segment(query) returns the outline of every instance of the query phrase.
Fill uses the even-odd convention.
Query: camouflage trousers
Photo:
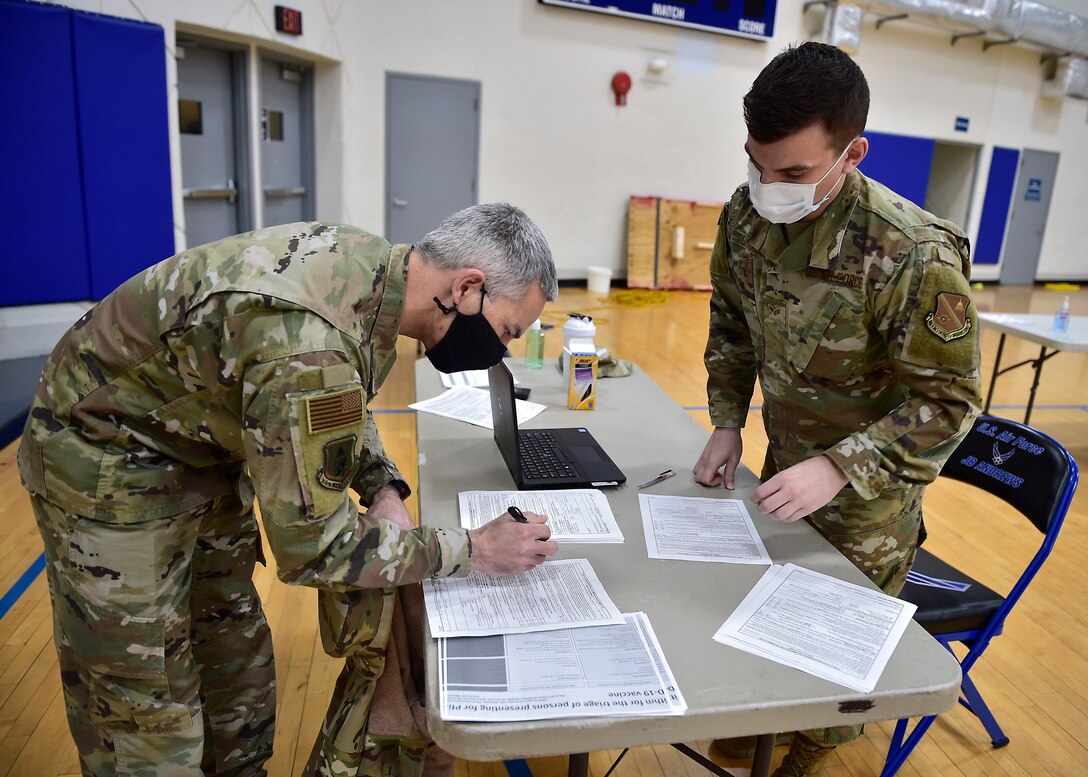
[[[924,486],[909,486],[897,492],[866,501],[851,488],[846,487],[827,505],[806,518],[809,523],[886,594],[896,597],[905,585],[907,575],[914,563],[918,548],[925,537],[921,506]],[[863,732],[863,726],[859,724],[808,730],[801,732],[820,746],[834,746],[856,740]],[[761,477],[765,481],[779,471],[769,448]]]
[[[46,550],[47,573],[67,718],[79,753],[83,774],[95,777],[197,777],[201,775],[261,775],[272,750],[275,716],[275,676],[271,636],[251,577],[261,541],[251,507],[230,494],[176,516],[129,523],[108,523],[73,514],[32,494],[33,508]]]

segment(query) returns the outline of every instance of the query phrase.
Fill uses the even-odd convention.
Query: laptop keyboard
[[[579,472],[567,460],[553,435],[546,432],[531,434],[521,432],[518,436],[520,466],[524,477],[533,480],[576,476]]]

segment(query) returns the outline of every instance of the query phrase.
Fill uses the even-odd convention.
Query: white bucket
[[[588,289],[591,293],[604,294],[609,293],[612,276],[613,272],[611,268],[600,266],[590,266],[586,268],[588,272],[587,283]]]

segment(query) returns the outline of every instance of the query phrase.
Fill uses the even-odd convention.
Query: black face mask
[[[487,289],[482,289],[481,308],[477,314],[462,314],[455,306],[447,307],[435,296],[434,301],[443,314],[454,313],[455,317],[446,333],[440,341],[426,352],[427,357],[436,369],[444,373],[490,368],[501,360],[507,349],[483,314],[483,299]]]

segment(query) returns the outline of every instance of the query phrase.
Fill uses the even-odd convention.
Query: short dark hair
[[[817,42],[805,42],[798,46],[791,46],[776,56],[759,74],[743,100],[744,116],[749,135],[758,143],[773,143],[817,123],[821,123],[828,132],[835,148],[841,150],[854,138],[860,136],[865,128],[870,99],[868,84],[860,68],[846,53],[832,46]]]

